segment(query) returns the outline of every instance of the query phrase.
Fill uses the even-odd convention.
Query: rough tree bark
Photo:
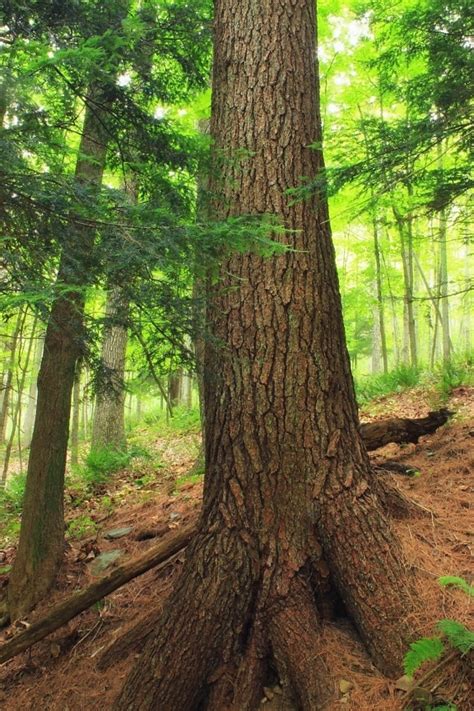
[[[211,125],[217,169],[210,185],[217,216],[272,213],[278,215],[290,231],[277,237],[295,249],[264,259],[254,254],[237,254],[223,260],[220,280],[209,293],[208,314],[215,338],[206,343],[205,401],[206,469],[203,506],[198,533],[189,546],[182,575],[142,655],[128,679],[114,707],[119,710],[254,709],[265,677],[255,650],[272,653],[280,676],[291,688],[299,708],[313,711],[325,702],[326,692],[318,656],[320,613],[307,580],[328,565],[333,582],[376,664],[387,674],[397,674],[411,633],[409,621],[415,598],[408,569],[371,484],[370,464],[359,433],[356,404],[345,343],[335,261],[324,195],[296,203],[285,192],[320,170],[323,156],[308,146],[320,140],[315,67],[315,9],[313,0],[271,1],[264,2],[216,0],[212,120]]]
[[[111,447],[124,450],[126,444],[124,414],[125,391],[124,386],[126,352],[128,336],[126,324],[129,306],[128,299],[120,287],[114,286],[109,291],[107,297],[104,331],[101,356],[105,371],[104,377],[97,392],[93,423],[91,449],[98,449],[104,447]]]
[[[91,226],[83,225],[72,217],[70,225],[71,236],[64,242],[56,284],[62,287],[53,304],[46,331],[43,355],[38,380],[38,395],[35,422],[31,444],[19,545],[10,578],[8,596],[10,617],[15,619],[29,611],[46,593],[52,584],[63,555],[64,531],[64,479],[72,393],[76,362],[81,353],[83,336],[84,288],[90,281],[91,259],[95,230]],[[75,173],[75,178],[78,183],[93,190],[100,186],[105,165],[107,138],[103,117],[105,98],[96,84],[89,92]]]

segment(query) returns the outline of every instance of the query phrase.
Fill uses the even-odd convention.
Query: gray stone
[[[132,526],[127,526],[129,527],[124,527],[110,530],[104,533],[104,537],[108,539],[118,539],[127,535],[131,532],[133,528]]]
[[[98,575],[103,572],[122,556],[124,552],[123,550],[113,549],[114,550],[106,551],[97,556],[91,564],[90,568],[93,575]]]

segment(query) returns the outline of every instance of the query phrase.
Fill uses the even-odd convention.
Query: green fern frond
[[[427,661],[437,660],[442,655],[444,648],[442,641],[436,637],[434,638],[422,638],[410,644],[410,651],[405,655],[404,662],[404,670],[407,675],[412,676],[419,669],[421,665]]]
[[[461,623],[455,620],[448,619],[444,619],[438,622],[437,627],[446,637],[452,646],[463,654],[469,653],[474,647],[474,633],[468,629]]]
[[[439,584],[443,586],[454,586],[460,589],[470,596],[474,598],[474,586],[469,584],[464,578],[456,576],[443,576],[438,579]]]

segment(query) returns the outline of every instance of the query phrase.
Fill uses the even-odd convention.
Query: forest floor
[[[456,619],[469,626],[469,598],[462,590],[441,587],[437,579],[444,574],[471,579],[473,546],[472,511],[474,499],[474,388],[460,387],[452,392],[447,405],[457,413],[449,423],[415,445],[389,445],[373,454],[374,461],[395,460],[413,465],[420,472],[412,478],[389,474],[404,493],[431,511],[432,515],[394,522],[410,564],[417,570],[424,602],[424,633],[433,634],[437,620],[444,618]],[[145,530],[153,530],[164,538],[196,517],[201,502],[202,480],[199,475],[188,475],[200,445],[196,428],[181,433],[171,432],[155,438],[151,446],[160,464],[158,468],[146,464],[120,472],[86,499],[69,489],[67,495],[67,515],[73,535],[67,542],[66,560],[56,587],[45,603],[36,610],[29,621],[40,618],[51,605],[92,582],[103,553],[118,551],[118,561],[136,555],[155,543],[157,538],[138,540]],[[96,668],[97,660],[114,639],[152,610],[159,607],[171,591],[182,562],[179,557],[170,566],[159,571],[151,570],[118,590],[46,639],[0,667],[0,709],[82,711],[90,709],[109,709],[136,657],[135,652],[103,672]],[[325,661],[339,698],[327,710],[388,711],[404,708],[405,698],[394,682],[383,677],[373,666],[352,627],[343,619],[325,624]],[[362,410],[362,420],[367,421],[390,416],[421,417],[432,408],[431,393],[421,388],[374,400]],[[7,546],[0,554],[0,565],[8,565],[14,554],[14,546]],[[130,527],[129,533],[113,541],[105,537],[108,532]],[[270,711],[273,704],[269,690],[262,708]],[[467,699],[460,711],[473,708]],[[5,574],[0,581],[5,586],[7,578]],[[4,630],[3,639],[12,633]],[[143,429],[142,438],[149,436]]]

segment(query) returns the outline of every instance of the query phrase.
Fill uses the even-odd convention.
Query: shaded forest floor
[[[450,422],[432,435],[422,438],[417,445],[389,445],[373,454],[372,458],[378,463],[390,459],[413,465],[420,471],[414,478],[390,475],[406,495],[433,512],[430,516],[394,522],[411,565],[416,569],[423,592],[425,618],[422,624],[426,635],[433,634],[436,621],[443,618],[456,619],[471,627],[468,595],[454,588],[440,588],[438,576],[451,575],[472,579],[474,464],[474,388],[462,387],[452,391],[448,406],[457,413]],[[154,440],[152,446],[158,467],[145,463],[118,473],[88,497],[69,488],[67,495],[67,515],[72,533],[67,545],[66,558],[57,586],[46,603],[35,612],[31,619],[39,618],[50,605],[93,581],[101,566],[107,565],[102,554],[112,552],[119,560],[136,555],[194,518],[199,509],[202,492],[202,478],[198,475],[188,475],[199,447],[199,437],[196,427],[179,434],[171,432]],[[115,638],[164,601],[181,566],[180,558],[161,571],[152,570],[123,587],[30,650],[0,667],[0,707],[7,710],[39,708],[58,711],[76,711],[95,708],[108,710],[135,658],[135,653],[104,671],[97,671],[96,662]],[[403,708],[404,699],[394,682],[383,678],[373,666],[350,625],[343,619],[325,624],[325,662],[339,698],[329,709],[396,711]],[[433,408],[430,393],[421,388],[375,400],[362,411],[362,421],[394,416],[421,417]],[[470,709],[467,686],[455,689],[459,682],[454,680],[452,692],[466,699],[459,711]],[[7,546],[0,554],[0,568],[9,564],[14,556],[14,546]],[[273,690],[268,690],[263,708],[270,711],[274,705]],[[105,536],[118,530],[121,537],[112,540]],[[7,575],[2,575],[0,584],[6,585]],[[148,436],[145,428],[140,436],[144,439]]]

